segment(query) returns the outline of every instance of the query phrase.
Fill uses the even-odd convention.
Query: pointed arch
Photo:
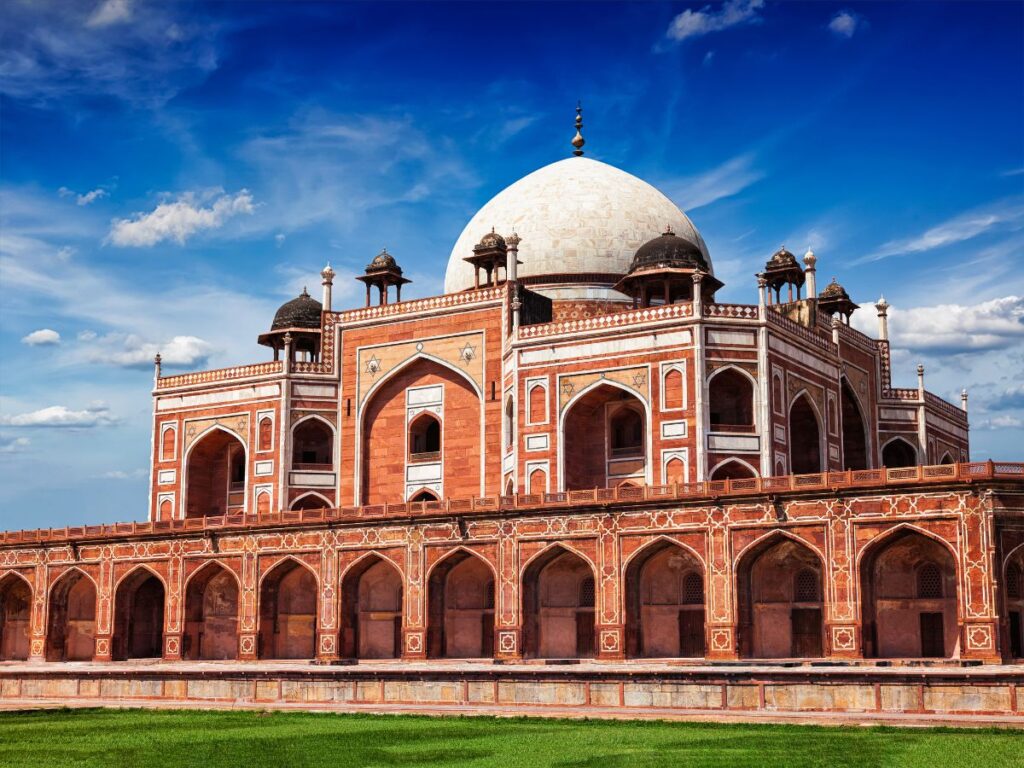
[[[400,658],[403,646],[402,637],[404,605],[404,576],[400,568],[389,558],[376,551],[370,551],[359,557],[344,570],[341,580],[341,652],[344,657],[372,659]]]
[[[31,616],[34,592],[31,584],[25,576],[15,570],[9,570],[0,576],[0,661],[13,660],[27,660],[30,653]]]
[[[623,577],[625,605],[626,654],[631,657],[703,657],[706,648],[704,603],[706,570],[704,561],[692,548],[668,537],[660,536],[635,551],[623,564]],[[693,588],[699,579],[699,589]]]
[[[738,620],[738,643],[741,656],[748,658],[815,658],[824,655],[824,589],[825,560],[817,549],[787,531],[776,529],[756,539],[741,550],[735,559],[736,585],[736,608]],[[813,589],[808,589],[808,573],[814,578]]]
[[[283,659],[311,659],[315,656],[316,633],[320,589],[319,580],[314,569],[304,562],[292,556],[288,555],[281,558],[260,577],[259,584],[259,616],[258,627],[259,645],[258,654],[260,658]]]
[[[246,511],[246,488],[249,482],[249,454],[247,440],[233,430],[217,422],[207,428],[192,440],[184,454],[182,462],[183,470],[181,502],[181,517],[206,517]],[[207,445],[218,431],[230,438],[212,446]],[[196,451],[201,447],[203,452],[210,451],[213,455],[197,457]],[[231,474],[237,470],[241,466],[241,481]],[[235,457],[241,452],[241,462]]]
[[[146,564],[140,564],[130,570],[117,581],[114,593],[114,629],[112,641],[112,657],[116,660],[162,657],[163,652],[163,638],[167,585],[162,576]]]
[[[1013,549],[1003,558],[1000,570],[1004,608],[1006,619],[1006,642],[1004,648],[1004,659],[1024,659],[1024,542]]]
[[[422,487],[410,493],[409,501],[415,503],[436,502],[440,502],[441,500],[437,493],[431,489],[426,487]]]
[[[887,440],[881,447],[881,465],[889,469],[916,466],[921,464],[919,448],[902,436],[894,436]]]
[[[47,661],[78,661],[91,660],[95,652],[95,628],[97,597],[98,592],[95,581],[83,570],[73,566],[60,575],[50,587],[48,597],[46,648]]]
[[[801,389],[790,401],[788,412],[788,427],[790,466],[793,474],[815,474],[823,471],[824,463],[823,442],[825,438],[824,420],[813,399],[807,389]]]
[[[709,428],[713,431],[723,430],[728,431],[744,430],[755,431],[757,427],[757,379],[742,367],[728,363],[714,371],[706,379],[708,398]]]
[[[294,499],[289,506],[290,510],[313,509],[322,509],[320,508],[330,509],[335,506],[327,497],[320,493],[315,491],[307,491]],[[323,503],[315,506],[309,506],[315,499]]]
[[[379,380],[374,382],[364,396],[359,406],[360,417],[365,409],[365,404],[370,402],[375,393],[386,383],[412,365],[421,360],[432,362],[440,365],[459,375],[468,383],[482,401],[484,397],[483,391],[466,371],[460,369],[449,362],[428,353],[420,351],[410,357],[389,371]]]
[[[867,469],[869,465],[870,447],[870,435],[864,409],[857,394],[845,373],[840,378],[841,433],[843,453],[843,470],[860,470]]]
[[[494,650],[495,612],[497,573],[491,563],[476,551],[460,546],[445,553],[428,571],[426,579],[428,612],[427,633],[427,655],[436,658],[479,658],[492,656]]]
[[[292,426],[290,433],[292,449],[292,470],[333,471],[336,465],[337,430],[334,424],[320,414],[312,413],[299,418]]]
[[[734,479],[747,478],[755,478],[760,475],[755,468],[749,463],[738,457],[731,457],[718,462],[711,470],[708,476],[710,480]],[[732,468],[730,465],[736,465]]]
[[[542,549],[526,562],[522,570],[522,582],[523,651],[526,656],[546,658],[583,658],[593,656],[595,649],[596,570],[589,559],[559,542]]]
[[[949,451],[945,451],[942,456],[939,462],[940,465],[950,465],[956,463],[952,455]]]
[[[238,659],[239,636],[238,632],[241,583],[235,571],[218,560],[214,559],[206,562],[188,577],[184,585],[184,611],[185,623],[183,637],[182,657],[188,659],[212,659],[217,660]]]
[[[558,418],[558,439],[557,443],[558,481],[559,490],[564,491],[568,489],[566,462],[566,422],[574,407],[587,395],[603,387],[619,390],[636,400],[640,405],[643,415],[644,483],[649,485],[653,483],[652,475],[653,437],[652,432],[653,416],[651,406],[647,399],[638,392],[619,382],[608,379],[598,379],[574,394],[561,409]],[[602,454],[602,475],[605,475],[607,465],[605,461],[606,457]],[[602,434],[608,429],[602,418]]]

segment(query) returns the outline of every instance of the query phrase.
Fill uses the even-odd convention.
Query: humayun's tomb
[[[969,461],[967,396],[952,404],[926,390],[921,366],[915,388],[892,387],[886,302],[878,300],[876,339],[850,326],[857,305],[835,279],[819,290],[816,257],[778,249],[751,283],[752,304],[720,304],[711,253],[691,220],[654,186],[584,155],[578,130],[574,155],[539,169],[497,194],[468,223],[450,252],[443,296],[401,300],[406,279],[395,255],[382,250],[364,270],[365,306],[339,310],[331,304],[335,271],[324,268],[320,300],[305,292],[282,306],[257,341],[268,349],[263,363],[168,376],[155,364],[148,520],[0,534],[0,701],[159,701],[256,704],[450,706],[489,712],[525,706],[708,712],[791,711],[1024,715],[1024,486],[1024,464]]]

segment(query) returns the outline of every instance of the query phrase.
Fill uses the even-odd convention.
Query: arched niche
[[[431,412],[423,412],[416,416],[409,425],[408,434],[409,462],[435,461],[439,460],[442,448],[442,428],[440,420]]]
[[[213,428],[190,447],[188,456],[186,474],[186,517],[190,518],[218,516],[242,512],[245,503],[246,453],[244,445],[237,436],[221,428]]]
[[[523,603],[523,643],[525,656],[541,658],[591,658],[595,652],[595,583],[593,569],[582,557],[561,547],[553,547],[534,559],[524,571],[522,587]]]
[[[741,656],[748,658],[817,658],[823,655],[824,607],[822,585],[822,564],[817,554],[806,545],[782,534],[775,534],[763,540],[742,555],[736,567],[739,616],[739,646]]]
[[[713,481],[719,480],[736,479],[746,479],[758,477],[756,471],[748,464],[736,459],[730,459],[719,464],[711,471],[709,479]]]
[[[402,651],[403,579],[395,564],[375,554],[365,557],[349,568],[342,580],[342,623],[341,640],[342,654],[348,658],[371,659],[389,659],[400,658]]]
[[[94,583],[81,570],[71,569],[62,575],[51,588],[49,597],[46,657],[48,661],[89,661],[95,656],[96,592]]]
[[[858,400],[852,389],[848,380],[843,376],[841,383],[840,393],[842,422],[842,435],[844,470],[862,470],[868,468],[868,433],[865,419]]]
[[[918,458],[917,449],[908,441],[899,437],[889,440],[882,448],[882,464],[887,468],[897,468],[912,467],[918,465]]]
[[[114,631],[112,641],[112,659],[117,660],[144,658],[158,658],[162,656],[165,602],[165,588],[161,580],[148,568],[139,567],[122,579],[115,592]]]
[[[9,573],[0,580],[0,661],[19,660],[27,660],[30,652],[30,631],[32,591],[27,581],[15,573]]]
[[[239,592],[237,579],[228,569],[217,563],[211,563],[204,566],[188,580],[185,599],[185,623],[182,652],[183,657],[189,659],[219,660],[236,659],[238,655]]]
[[[705,653],[704,568],[692,552],[669,541],[663,540],[647,546],[631,560],[626,569],[624,586],[626,602],[626,651],[628,656],[640,658],[675,657],[702,657]]]
[[[608,384],[602,384],[585,392],[568,407],[563,418],[563,437],[564,481],[566,490],[614,487],[628,476],[633,476],[641,485],[646,479],[648,423],[644,404],[638,397],[622,388]]]
[[[902,529],[875,542],[862,557],[860,567],[864,656],[871,658],[933,658],[954,656],[958,650],[957,573],[955,561],[949,549],[935,539],[911,529]]]
[[[428,656],[440,658],[485,658],[493,656],[495,620],[495,588],[493,572],[481,558],[464,550],[458,550],[444,557],[431,571],[428,586]]]
[[[754,414],[754,384],[750,377],[736,368],[728,367],[713,374],[708,383],[709,411],[709,423],[712,431],[752,431],[755,425]]]
[[[331,508],[334,506],[326,497],[314,492],[309,492],[295,499],[289,507],[293,510],[309,510]]]
[[[318,590],[316,578],[310,568],[289,557],[276,565],[263,579],[260,589],[259,657],[269,659],[312,659],[315,654]]]
[[[334,441],[334,431],[332,426],[319,417],[307,417],[295,425],[292,434],[292,469],[299,471],[333,471]]]
[[[821,443],[821,426],[816,412],[807,393],[801,393],[790,406],[789,421],[789,431],[791,462],[792,474],[814,474],[822,471]]]
[[[1007,637],[1007,654],[1011,659],[1024,659],[1024,546],[1021,546],[1007,558],[1004,569],[1003,591],[1005,606]]]

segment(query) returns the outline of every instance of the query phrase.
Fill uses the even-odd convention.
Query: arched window
[[[425,489],[418,492],[410,498],[410,502],[430,502],[439,501],[438,495],[429,490]]]
[[[409,452],[411,461],[435,461],[440,458],[441,442],[441,424],[435,416],[429,413],[422,413],[414,419],[409,428]]]
[[[636,409],[624,407],[617,410],[612,416],[610,422],[610,444],[612,457],[643,455],[644,430],[643,417]]]
[[[300,423],[294,430],[293,437],[293,469],[302,469],[318,471],[330,471],[333,467],[333,431],[326,423],[317,418],[308,418]]]
[[[268,451],[272,449],[273,441],[273,429],[272,420],[268,417],[264,417],[259,421],[258,436],[258,450],[262,452]]]
[[[710,414],[710,424],[712,429],[727,428],[752,428],[754,424],[753,393],[753,385],[748,378],[735,369],[727,369],[712,377],[709,386]]]
[[[756,477],[756,473],[747,465],[735,460],[729,460],[718,466],[711,472],[710,480],[745,479]]]
[[[818,419],[808,396],[804,393],[795,400],[790,408],[789,429],[791,462],[793,474],[814,474],[822,471],[820,435]]]
[[[528,492],[531,494],[541,494],[546,492],[546,473],[541,469],[534,469],[529,476],[529,485]]]
[[[535,385],[529,389],[529,422],[533,424],[542,423],[547,420],[546,387],[539,385]]]
[[[797,602],[816,602],[818,599],[818,578],[816,573],[810,569],[803,569],[796,574],[794,581],[794,600]]]
[[[947,450],[943,455],[940,461],[940,464],[945,465],[953,464],[954,460],[951,454]]]
[[[691,571],[685,575],[683,582],[683,602],[686,604],[702,604],[704,601],[704,592],[703,579],[700,573]]]
[[[886,444],[883,450],[882,460],[885,467],[890,468],[898,468],[915,466],[917,463],[917,452],[911,444],[902,438],[895,438]]]
[[[257,497],[256,510],[258,515],[265,515],[270,513],[270,493],[263,493],[259,493]]]
[[[665,482],[668,484],[682,483],[686,482],[685,471],[685,466],[682,460],[678,458],[673,458],[666,463],[665,470]]]
[[[847,379],[843,376],[840,393],[842,420],[842,436],[844,468],[848,470],[862,470],[867,468],[868,453],[867,442],[867,433],[864,420],[857,400]]]
[[[505,445],[508,450],[515,444],[515,418],[514,403],[512,397],[507,397],[504,414],[505,419]]]
[[[917,597],[920,599],[941,599],[943,595],[942,575],[939,566],[933,563],[925,563],[918,569],[917,576]]]
[[[161,452],[161,460],[172,460],[175,456],[176,429],[172,428],[167,428],[162,431]]]
[[[234,446],[231,452],[230,461],[230,483],[232,491],[241,490],[244,486],[246,475],[246,458],[244,450],[239,446]]]
[[[168,499],[164,499],[159,506],[159,516],[161,520],[167,520],[172,517],[173,509],[172,502]]]
[[[667,410],[683,409],[683,376],[680,370],[673,368],[666,373],[663,380],[663,396],[664,408]]]

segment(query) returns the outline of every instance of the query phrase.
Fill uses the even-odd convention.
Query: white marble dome
[[[616,281],[592,277],[598,275],[624,276],[638,247],[669,229],[698,246],[711,266],[705,243],[687,216],[667,197],[645,181],[612,166],[586,157],[571,157],[545,166],[512,184],[486,203],[467,224],[451,252],[445,278],[446,294],[474,288],[474,268],[463,260],[484,235],[494,230],[506,236],[514,230],[520,237],[518,274],[532,287],[554,298],[623,298],[609,287]],[[580,275],[580,281],[554,279],[545,287],[544,275]]]

